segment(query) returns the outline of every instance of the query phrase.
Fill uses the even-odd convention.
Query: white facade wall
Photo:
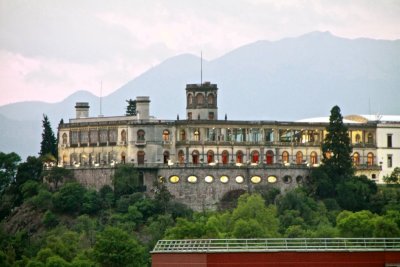
[[[377,158],[380,165],[382,166],[382,170],[379,177],[379,181],[383,183],[383,177],[391,174],[395,167],[400,167],[400,123],[381,123],[377,125]],[[388,136],[391,135],[392,143],[391,147],[388,146]],[[389,157],[391,157],[391,167],[389,161],[390,161]]]

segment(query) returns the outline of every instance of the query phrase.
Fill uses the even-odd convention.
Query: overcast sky
[[[91,1],[75,0],[0,0],[0,105],[27,100],[40,100],[48,102],[58,102],[77,90],[87,90],[99,96],[101,80],[103,84],[103,95],[107,95],[153,66],[172,56],[184,53],[199,55],[201,50],[206,59],[212,60],[240,46],[259,40],[277,40],[287,37],[294,37],[313,31],[328,31],[337,36],[352,38],[365,37],[377,39],[400,39],[400,0],[329,0],[325,1],[309,0],[288,1],[278,0],[216,0],[208,1],[172,0],[164,1],[136,0]]]

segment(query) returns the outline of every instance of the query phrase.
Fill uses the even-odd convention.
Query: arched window
[[[163,160],[164,164],[167,164],[170,158],[170,154],[169,151],[164,151],[163,156]]]
[[[299,165],[303,163],[303,153],[300,151],[299,150],[296,154],[296,164],[297,164]]]
[[[214,95],[213,94],[209,94],[207,98],[208,105],[214,105]]]
[[[140,141],[144,141],[145,139],[145,134],[144,130],[138,130],[137,135],[137,140]]]
[[[186,139],[186,131],[183,129],[181,129],[180,132],[180,141],[185,141]]]
[[[357,166],[360,164],[360,157],[359,153],[355,152],[353,155],[353,163],[356,167]]]
[[[251,163],[258,163],[259,161],[259,152],[257,151],[252,151],[251,154]]]
[[[373,134],[372,133],[368,133],[367,138],[367,143],[369,144],[373,144]]]
[[[189,93],[187,96],[187,103],[188,105],[192,105],[193,103],[193,95]]]
[[[229,155],[228,151],[224,150],[222,153],[222,163],[224,164],[228,164],[229,162]]]
[[[314,150],[312,153],[311,151],[310,158],[310,162],[312,165],[317,164],[318,164],[318,156],[316,152]]]
[[[195,149],[192,153],[192,163],[194,164],[198,164],[199,162],[199,152],[196,150]]]
[[[122,152],[121,155],[121,163],[124,164],[125,164],[126,159],[126,155],[125,152]]]
[[[369,166],[373,166],[374,164],[374,154],[371,152],[367,154],[367,165]]]
[[[194,141],[200,141],[200,133],[199,129],[195,129],[194,134]]]
[[[360,135],[358,134],[356,134],[355,139],[356,143],[360,143],[361,139]]]
[[[286,151],[285,150],[282,154],[282,163],[286,164],[284,163],[289,163],[289,153]]]
[[[185,156],[183,150],[179,150],[178,155],[178,161],[181,165],[182,164],[185,162]]]
[[[274,162],[274,155],[273,151],[269,150],[266,153],[266,164],[268,165],[272,165]]]
[[[207,153],[207,163],[213,163],[214,161],[214,152],[211,150],[210,149]]]
[[[243,152],[239,150],[238,152],[237,150],[236,157],[236,163],[243,163]]]
[[[163,141],[169,141],[170,137],[170,135],[169,130],[165,130],[167,129],[163,130],[163,136],[162,134]]]
[[[125,144],[126,140],[126,132],[127,131],[123,130],[121,132],[121,142],[124,142]]]
[[[63,145],[67,145],[67,135],[65,132],[62,136],[62,143]]]
[[[143,151],[138,151],[137,154],[137,160],[138,164],[144,164],[145,162],[145,152]]]
[[[204,103],[204,95],[200,93],[196,95],[196,99],[197,105],[203,105]]]

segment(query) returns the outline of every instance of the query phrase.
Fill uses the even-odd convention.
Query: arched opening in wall
[[[62,136],[62,143],[63,145],[67,145],[67,135],[65,132]]]
[[[376,175],[377,174],[372,174],[371,177],[374,181],[377,177],[376,176]]]
[[[355,166],[359,166],[360,162],[360,157],[359,153],[355,152],[352,157],[353,159],[353,165]]]
[[[367,166],[373,166],[374,164],[374,154],[371,152],[367,154]]]
[[[163,141],[169,141],[170,139],[170,134],[169,130],[166,129],[164,130],[163,131],[162,137]]]
[[[211,150],[210,149],[207,153],[207,163],[213,163],[215,162],[214,157],[214,152]]]
[[[126,131],[124,130],[122,130],[120,136],[121,134],[121,142],[126,143]]]
[[[140,141],[145,141],[145,134],[144,130],[138,130],[137,133],[137,140]]]
[[[218,209],[221,211],[227,210],[231,210],[235,208],[237,206],[238,198],[246,192],[244,189],[235,189],[237,190],[232,190],[225,193],[221,199],[218,205]]]
[[[222,156],[222,163],[224,164],[228,164],[229,162],[229,152],[225,150],[222,152],[221,158]]]
[[[292,177],[289,175],[285,175],[282,179],[284,183],[288,184],[292,182]]]
[[[183,129],[181,129],[180,132],[180,141],[185,141],[186,139],[186,131]]]
[[[137,154],[137,160],[138,164],[144,164],[145,162],[145,152],[143,151],[138,151]]]
[[[273,151],[269,150],[266,153],[266,164],[268,165],[272,165],[274,162],[274,155]]]
[[[202,106],[204,103],[204,95],[202,93],[198,93],[196,96],[196,100],[197,106]]]
[[[358,134],[356,134],[355,138],[355,142],[358,143],[362,142],[361,141],[361,136]]]
[[[199,152],[196,150],[195,149],[192,153],[192,163],[194,164],[198,164],[199,162]]]
[[[299,174],[296,178],[296,181],[298,184],[303,183],[303,177],[300,175]]]
[[[318,156],[316,152],[314,151],[312,151],[310,155],[310,162],[313,166],[314,165],[318,164]]]
[[[178,155],[178,160],[179,164],[183,164],[185,161],[185,156],[183,150],[179,150]]]
[[[189,106],[193,104],[193,95],[189,93],[187,96],[187,105]]]
[[[285,150],[282,154],[282,163],[285,164],[289,163],[289,153],[286,151]]]
[[[369,144],[373,144],[373,134],[372,133],[368,133],[367,138],[367,143]]]
[[[194,134],[194,141],[200,141],[200,133],[199,129],[195,129]]]
[[[253,163],[258,164],[259,160],[259,152],[257,151],[252,151],[251,154],[251,163]]]
[[[124,164],[125,164],[126,160],[126,156],[125,152],[122,152],[121,155],[121,163]]]
[[[236,163],[243,163],[243,153],[240,149],[238,152],[237,150],[236,157]]]
[[[65,165],[68,163],[68,156],[65,154],[63,154],[62,159],[62,164]]]
[[[209,106],[213,106],[214,104],[214,95],[210,93],[209,95],[208,93],[207,100]]]
[[[164,151],[163,156],[163,162],[164,164],[168,164],[169,158],[170,160],[170,155],[169,151]]]
[[[299,165],[303,163],[303,153],[300,151],[299,150],[296,154],[296,164]]]

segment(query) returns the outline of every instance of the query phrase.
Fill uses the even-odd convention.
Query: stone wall
[[[138,170],[143,173],[144,182],[147,192],[150,196],[154,195],[155,188],[154,183],[163,180],[164,184],[177,201],[186,204],[191,208],[198,211],[206,209],[211,209],[215,210],[219,201],[229,192],[237,190],[243,190],[247,192],[253,192],[257,186],[263,186],[266,188],[279,188],[283,194],[288,190],[296,187],[309,176],[309,169],[305,168],[273,168],[269,169],[261,168],[238,168],[227,167],[211,168],[207,167],[185,168],[176,167],[167,168],[163,167],[161,168],[139,168]],[[110,168],[89,168],[85,169],[74,169],[75,179],[84,185],[98,190],[105,185],[111,185],[112,181],[111,178],[114,173],[114,169]],[[261,176],[261,182],[256,184],[251,182],[252,176]],[[197,176],[197,181],[191,184],[187,179],[190,176]],[[170,180],[171,176],[179,176],[179,181],[173,184]],[[221,183],[220,176],[226,176],[230,179],[225,183]],[[235,178],[242,175],[244,179],[243,183],[237,183]],[[210,184],[205,181],[205,176],[212,176],[213,180]],[[274,176],[278,179],[272,183],[266,179],[270,176]],[[289,180],[284,179],[285,176],[291,176]]]

